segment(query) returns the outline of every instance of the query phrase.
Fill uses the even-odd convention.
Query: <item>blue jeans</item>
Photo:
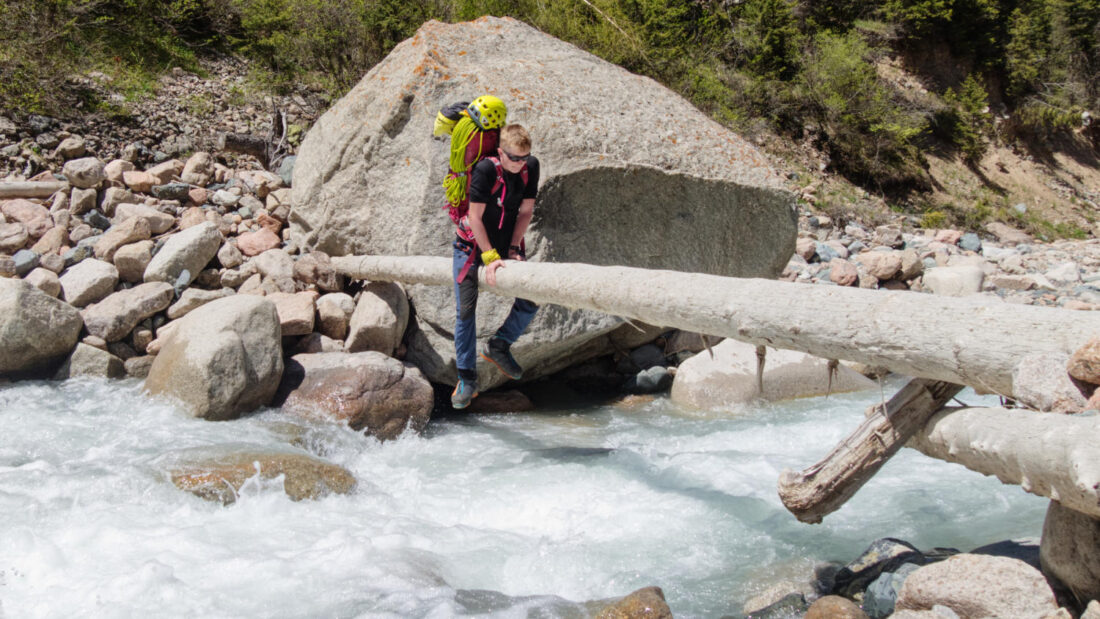
[[[478,265],[475,259],[462,282],[457,282],[458,274],[466,263],[473,248],[468,245],[456,241],[453,245],[453,265],[452,274],[455,281],[456,321],[454,333],[456,357],[456,364],[460,374],[471,379],[476,376],[476,309],[478,293]],[[494,336],[504,340],[511,344],[515,342],[525,330],[537,312],[538,306],[533,302],[522,299],[516,299],[507,318]]]

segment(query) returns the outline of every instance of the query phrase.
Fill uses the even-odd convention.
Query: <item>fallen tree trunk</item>
[[[244,134],[230,133],[221,133],[217,139],[217,149],[251,155],[260,160],[266,168],[269,157],[269,139]]]
[[[759,279],[742,279],[692,273],[570,263],[528,263],[509,261],[497,272],[498,286],[489,288],[480,272],[481,288],[505,296],[517,296],[541,303],[595,310],[655,325],[727,337],[759,345],[802,351],[825,359],[844,359],[887,368],[901,374],[972,386],[1004,395],[1012,395],[1012,372],[1020,357],[1047,352],[1072,353],[1100,330],[1100,313],[1006,304],[979,297],[959,298],[907,292],[877,291],[835,286],[816,286]],[[353,278],[451,286],[451,259],[419,256],[346,256],[332,259],[336,270]]]
[[[807,523],[819,523],[824,516],[837,510],[848,500],[916,433],[923,428],[927,420],[962,389],[961,385],[926,379],[913,379],[884,405],[877,405],[865,421],[848,437],[840,443],[822,460],[801,472],[786,470],[781,473],[778,484],[778,493],[784,505],[801,521]]]
[[[0,183],[0,199],[23,198],[46,198],[51,196],[58,191],[68,189],[69,183],[62,181],[27,181],[25,182],[12,182]]]
[[[1100,417],[1041,413],[1019,409],[987,408],[952,408],[940,410],[907,444],[928,456],[960,464],[985,475],[995,476],[1004,483],[1020,485],[1028,492],[1058,501],[1063,507],[1100,519],[1100,460],[1095,453],[1100,440]]]

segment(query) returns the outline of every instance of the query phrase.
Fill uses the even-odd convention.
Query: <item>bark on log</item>
[[[778,484],[778,493],[785,506],[801,521],[807,523],[820,523],[823,517],[837,510],[849,499],[917,432],[922,429],[928,419],[964,387],[960,385],[927,379],[914,379],[902,388],[885,406],[879,405],[853,433],[839,444],[821,461],[799,473],[787,469],[781,473]]]
[[[223,133],[218,135],[217,146],[219,150],[226,150],[234,152],[252,155],[263,162],[265,166],[268,160],[269,139],[242,134],[232,133]]]
[[[936,413],[906,445],[929,456],[960,464],[985,475],[995,476],[1004,483],[1020,485],[1030,493],[1056,500],[1063,506],[1100,519],[1100,459],[1096,451],[1100,441],[1100,416],[1065,415],[1016,409],[990,408],[948,408]]]
[[[32,182],[28,181],[26,182],[14,182],[0,183],[0,199],[21,198],[46,198],[51,196],[58,191],[69,189],[69,183],[62,181],[40,181]]]
[[[1054,351],[1069,355],[1100,331],[1100,313],[1007,304],[980,297],[958,298],[917,293],[816,286],[759,279],[743,279],[691,273],[569,263],[525,263],[510,261],[497,272],[498,286],[489,288],[480,269],[481,287],[494,293],[575,308],[591,309],[650,324],[727,337],[759,345],[802,351],[822,358],[852,360],[911,376],[973,386],[1008,396],[1012,395],[1012,372],[1020,357]],[[451,286],[451,259],[419,256],[346,256],[332,259],[335,268],[345,275],[363,279]]]

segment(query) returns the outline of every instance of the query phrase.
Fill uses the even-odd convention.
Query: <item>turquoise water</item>
[[[232,443],[287,448],[287,417],[271,409],[235,422],[212,423],[189,418],[168,404],[143,398],[138,383],[79,379],[58,383],[20,383],[0,390],[0,617],[314,617],[589,616],[585,601],[621,596],[643,586],[660,585],[676,617],[713,617],[741,611],[743,602],[778,581],[805,579],[819,560],[851,560],[876,537],[901,537],[920,547],[951,546],[964,550],[1002,539],[1039,535],[1047,501],[967,470],[903,449],[854,499],[820,525],[801,525],[780,504],[774,487],[781,469],[802,469],[819,459],[860,422],[865,407],[881,399],[879,391],[751,407],[707,415],[681,410],[662,397],[632,404],[521,414],[455,416],[433,422],[426,433],[380,444],[336,425],[308,425],[305,436],[309,451],[349,469],[360,482],[354,494],[296,503],[286,498],[277,481],[250,481],[231,507],[209,503],[174,488],[163,471],[162,456],[178,449]],[[965,391],[959,398],[970,404],[996,404]]]

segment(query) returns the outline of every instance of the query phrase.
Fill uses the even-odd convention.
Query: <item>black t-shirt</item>
[[[472,172],[469,194],[470,202],[486,203],[486,207],[482,220],[492,244],[502,257],[507,257],[519,209],[523,200],[536,198],[539,179],[539,162],[533,155],[526,163],[528,178],[525,186],[521,173],[510,173],[502,168],[503,186],[491,195],[497,180],[497,172],[494,163],[488,159],[483,159],[476,164]],[[488,251],[484,247],[479,250]],[[503,194],[503,204],[500,203]]]

